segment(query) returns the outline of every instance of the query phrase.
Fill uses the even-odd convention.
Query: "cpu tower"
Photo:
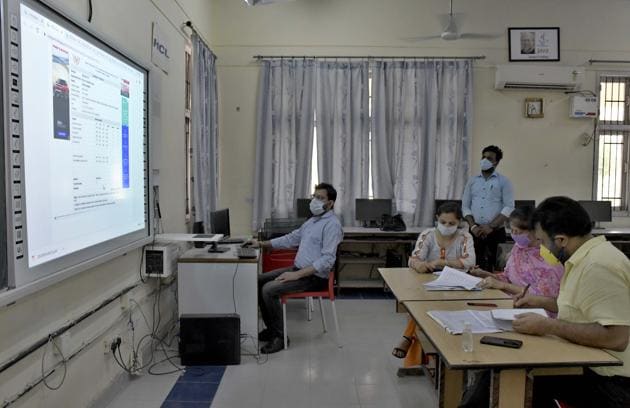
[[[180,347],[181,364],[186,366],[205,365],[235,365],[240,364],[240,318],[238,314],[185,314],[180,317]]]

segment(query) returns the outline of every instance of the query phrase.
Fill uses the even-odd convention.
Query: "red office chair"
[[[294,265],[294,260],[297,253],[297,249],[287,249],[285,250],[265,250],[262,255],[262,269],[263,273],[271,271],[277,269]]]
[[[335,299],[334,290],[334,271],[330,271],[328,277],[328,286],[325,290],[293,293],[284,295],[280,297],[283,309],[283,321],[284,343],[285,350],[288,347],[287,334],[286,304],[288,299],[319,297],[319,302],[323,328],[324,332],[327,332],[326,322],[323,307],[322,299],[327,298],[330,300],[333,314],[334,322],[336,330],[337,342],[338,347],[341,348],[342,346],[338,321],[334,299]],[[309,316],[310,314],[310,306],[309,308]]]

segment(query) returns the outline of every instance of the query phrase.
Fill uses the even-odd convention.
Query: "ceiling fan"
[[[413,41],[435,39],[441,38],[448,41],[460,39],[492,39],[501,37],[501,34],[477,33],[460,33],[457,26],[456,16],[453,12],[453,0],[450,0],[450,11],[447,17],[445,28],[442,33],[437,35],[423,36],[409,38],[407,39]]]

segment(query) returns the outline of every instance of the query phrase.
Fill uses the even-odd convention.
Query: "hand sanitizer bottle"
[[[472,334],[471,323],[467,321],[465,323],[464,321],[464,326],[462,334],[462,348],[464,352],[472,352],[473,350],[473,338]]]

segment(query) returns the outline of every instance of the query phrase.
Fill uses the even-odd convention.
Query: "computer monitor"
[[[443,204],[449,202],[453,202],[458,204],[461,211],[462,203],[462,201],[461,200],[457,200],[451,199],[453,200],[445,199],[435,199],[434,202],[435,204],[434,213],[437,213],[437,209]]]
[[[296,214],[297,218],[309,218],[313,215],[312,214],[310,210],[310,203],[311,199],[307,198],[300,198],[296,199]]]
[[[216,234],[222,234],[226,237],[230,235],[230,228],[229,209],[216,210],[218,211],[211,212],[210,217],[212,232]]]
[[[530,207],[532,210],[535,209],[536,204],[535,200],[515,200],[515,208]]]
[[[384,214],[388,215],[392,214],[392,199],[355,199],[355,219],[362,221],[364,226],[369,227],[377,227],[379,224]]]
[[[608,222],[612,221],[612,209],[610,201],[598,201],[580,200],[579,203],[586,211],[588,213],[592,223],[594,225],[600,222]]]

